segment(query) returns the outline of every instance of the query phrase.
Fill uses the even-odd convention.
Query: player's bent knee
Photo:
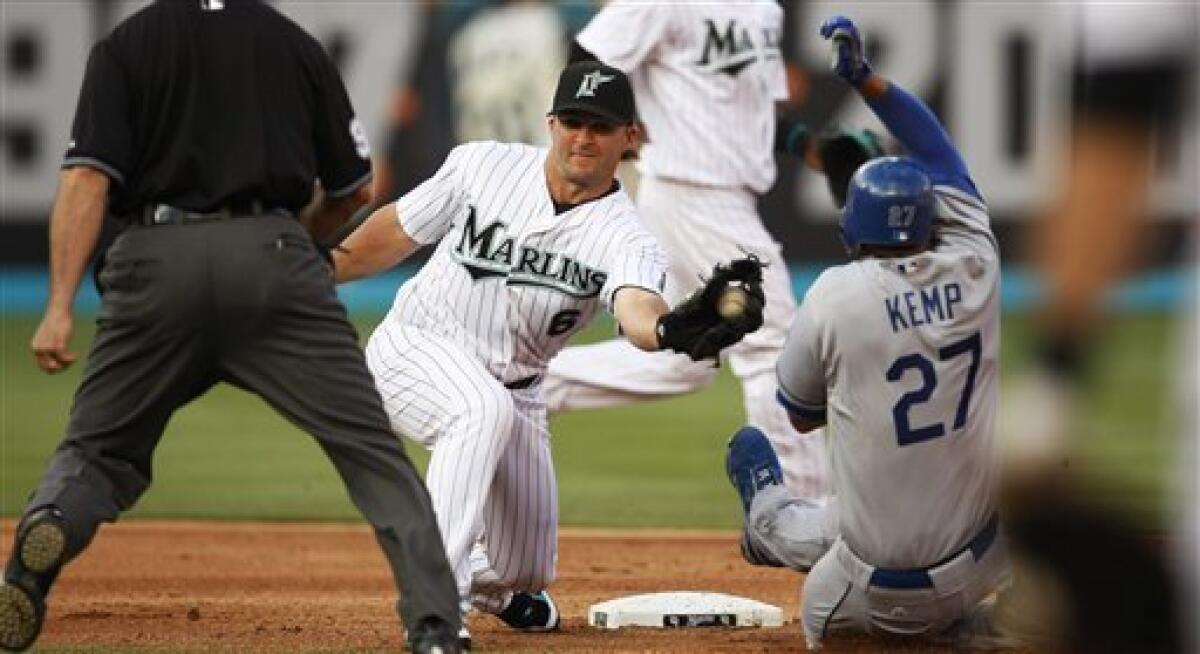
[[[463,427],[474,432],[488,433],[506,435],[510,432],[516,418],[516,411],[512,398],[506,393],[498,393],[486,393],[470,396],[464,402],[457,417]]]

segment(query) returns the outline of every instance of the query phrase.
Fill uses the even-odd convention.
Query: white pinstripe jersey
[[[781,400],[797,415],[824,413],[842,537],[857,555],[877,566],[904,568],[926,567],[959,550],[985,525],[995,508],[993,436],[996,409],[1000,326],[999,253],[982,200],[954,187],[935,186],[938,244],[930,251],[898,259],[864,258],[826,270],[814,283],[801,304],[778,367]]]
[[[646,126],[650,142],[641,151],[641,169],[645,174],[702,185],[749,188],[761,194],[774,184],[776,173],[773,151],[776,101],[788,98],[786,75],[779,47],[784,12],[775,0],[695,4],[614,0],[605,6],[577,36],[577,42],[604,62],[628,73],[634,90],[639,114]]]
[[[615,291],[630,285],[660,293],[667,262],[656,241],[641,226],[631,199],[620,190],[556,215],[543,171],[547,149],[517,144],[474,142],[455,147],[435,175],[398,200],[396,207],[403,230],[422,245],[440,242],[427,264],[400,289],[384,325],[395,321],[439,334],[475,354],[495,378],[507,383],[540,373],[571,336],[591,320],[602,301],[610,312]]]

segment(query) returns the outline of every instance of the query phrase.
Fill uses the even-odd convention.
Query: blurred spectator
[[[484,140],[527,143],[543,146],[548,144],[545,107],[550,106],[558,74],[566,60],[567,48],[565,27],[556,8],[547,2],[522,0],[495,3],[478,13],[451,38],[448,55],[455,113],[454,132],[457,142]]]
[[[543,144],[546,138],[545,115],[557,76],[566,58],[569,35],[595,11],[590,2],[526,0],[422,0],[427,27],[422,31],[415,68],[406,72],[393,97],[391,115],[393,129],[386,146],[386,158],[376,190],[382,201],[393,199],[432,174],[453,145],[470,140],[497,140]]]
[[[402,77],[393,95],[390,114],[392,128],[385,146],[385,158],[377,173],[376,190],[377,202],[391,201],[432,174],[455,143],[453,135],[452,96],[446,70],[447,48],[451,38],[484,4],[484,0],[462,0],[451,2],[436,0],[421,0],[425,26],[418,33],[421,40],[413,69],[401,72]]]

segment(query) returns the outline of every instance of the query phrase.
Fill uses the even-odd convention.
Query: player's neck
[[[548,190],[552,200],[558,205],[577,205],[585,203],[605,195],[611,190],[613,183],[612,177],[599,181],[595,184],[582,184],[571,181],[562,176],[552,163],[547,161],[544,167]]]

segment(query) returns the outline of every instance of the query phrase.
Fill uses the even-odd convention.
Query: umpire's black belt
[[[927,568],[907,569],[892,569],[875,567],[870,577],[870,584],[877,587],[895,589],[917,589],[934,587],[929,571],[951,562],[958,557],[970,552],[975,561],[979,561],[995,541],[998,531],[998,515],[994,513],[978,534],[961,549]]]
[[[164,204],[147,205],[133,216],[131,222],[145,226],[174,225],[218,221],[269,214],[292,215],[288,210],[279,208],[265,208],[261,202],[256,200],[240,205],[230,205],[208,212],[196,212],[178,208]]]

